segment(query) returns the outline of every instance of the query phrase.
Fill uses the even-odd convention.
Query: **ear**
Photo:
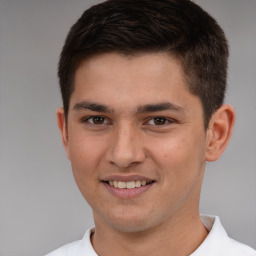
[[[207,142],[206,157],[206,161],[214,161],[218,159],[224,151],[230,139],[232,132],[235,120],[235,112],[232,106],[228,105],[222,105],[213,115],[209,123],[209,125],[207,131]]]
[[[68,159],[69,158],[68,141],[68,135],[67,122],[66,124],[64,109],[61,107],[56,110],[57,120],[58,126],[61,133],[63,146],[64,146]]]

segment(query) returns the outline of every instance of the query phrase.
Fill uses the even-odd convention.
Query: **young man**
[[[229,238],[223,228],[218,217],[199,216],[199,199],[206,161],[215,161],[223,152],[231,136],[235,115],[232,106],[223,104],[226,83],[228,48],[225,35],[214,19],[199,7],[190,1],[184,0],[110,0],[88,9],[71,29],[63,48],[59,64],[59,77],[64,107],[57,110],[57,116],[64,146],[71,163],[75,179],[82,194],[92,208],[95,223],[95,227],[87,232],[82,240],[69,244],[47,255],[79,256],[152,255],[235,256],[256,255],[254,250]]]

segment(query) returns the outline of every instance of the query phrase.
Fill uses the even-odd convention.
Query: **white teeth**
[[[142,185],[141,182],[142,181],[136,181],[135,184],[136,187],[140,187]]]
[[[126,187],[129,189],[135,188],[135,182],[134,181],[130,181],[126,183]]]
[[[118,181],[118,188],[126,188],[126,182]]]
[[[132,189],[136,187],[137,188],[143,186],[144,186],[148,183],[144,180],[145,181],[131,181],[125,182],[119,181],[113,180],[115,181],[110,181],[108,182],[110,186],[112,186],[116,188],[125,189]]]

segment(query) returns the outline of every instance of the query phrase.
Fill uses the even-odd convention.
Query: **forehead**
[[[125,87],[127,84],[127,89],[131,88],[131,81],[136,82],[138,87],[139,83],[141,86],[147,84],[148,87],[156,82],[160,86],[171,80],[184,86],[185,84],[185,75],[180,61],[176,58],[165,53],[144,53],[133,55],[126,55],[113,52],[111,53],[106,53],[93,56],[83,61],[77,69],[75,73],[74,86],[83,84],[86,85],[88,90],[91,83],[99,83],[103,87],[109,83],[109,85],[119,82],[120,86]]]
[[[77,69],[75,75],[81,71],[81,70],[86,68],[88,72],[92,71],[104,74],[104,70],[105,71],[109,72],[109,69],[116,68],[112,71],[127,69],[131,73],[135,74],[137,70],[137,74],[142,75],[147,72],[149,72],[154,75],[159,74],[163,74],[164,71],[168,71],[173,70],[177,74],[184,76],[183,68],[179,59],[169,54],[164,52],[160,52],[127,54],[123,54],[115,52],[110,52],[91,56],[87,59],[83,60]],[[117,72],[115,78],[117,78],[118,74]],[[174,72],[171,73],[174,74]]]
[[[189,97],[197,97],[190,93],[186,85],[186,81],[182,66],[179,60],[164,53],[151,53],[132,56],[128,56],[115,53],[107,53],[92,57],[84,61],[76,71],[74,83],[75,88],[71,98],[71,106],[80,101],[98,102],[118,108],[123,105],[134,106],[164,102],[170,102],[175,105],[183,107],[189,102]]]

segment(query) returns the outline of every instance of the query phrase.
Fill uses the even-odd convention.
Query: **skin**
[[[201,221],[199,213],[199,198],[206,161],[215,161],[224,150],[231,135],[234,119],[234,110],[230,105],[224,105],[215,112],[210,121],[208,129],[204,130],[203,111],[200,99],[188,91],[185,82],[184,74],[179,61],[165,54],[156,53],[133,56],[124,56],[114,52],[97,56],[85,61],[77,70],[75,76],[75,89],[71,96],[67,123],[62,108],[57,109],[58,123],[67,155],[71,162],[75,179],[82,194],[92,208],[95,222],[95,232],[92,238],[92,243],[96,252],[101,256],[116,255],[190,255],[203,241],[208,233]],[[112,193],[107,187],[105,181],[115,176],[115,179],[133,179],[136,174],[153,182],[146,191],[138,195],[121,198]]]

